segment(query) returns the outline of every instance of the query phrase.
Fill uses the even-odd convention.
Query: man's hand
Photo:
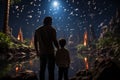
[[[38,51],[36,51],[37,56],[39,57],[40,56],[40,52]]]

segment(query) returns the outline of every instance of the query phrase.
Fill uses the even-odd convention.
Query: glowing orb
[[[56,1],[54,1],[53,4],[54,7],[56,7],[60,4]]]

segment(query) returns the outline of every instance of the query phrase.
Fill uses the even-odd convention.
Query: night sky
[[[43,20],[45,16],[51,16],[53,19],[53,25],[55,29],[56,27],[58,38],[63,37],[67,38],[71,36],[72,35],[77,35],[81,37],[82,38],[85,30],[89,30],[89,25],[92,24],[94,28],[96,36],[99,36],[101,29],[101,27],[109,23],[109,22],[113,15],[114,16],[115,16],[116,10],[119,6],[119,2],[116,0],[21,0],[21,2],[11,5],[10,9],[9,24],[13,31],[13,34],[16,38],[20,27],[22,28],[24,38],[31,38],[32,34],[33,34],[35,29],[39,26],[42,25]],[[2,17],[3,13],[1,7],[0,8],[1,9],[0,16],[0,28],[2,27],[3,23]]]

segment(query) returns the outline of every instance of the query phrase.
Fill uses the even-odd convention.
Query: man
[[[47,63],[48,65],[48,70],[49,76],[49,80],[54,80],[54,74],[55,62],[54,47],[54,46],[58,49],[59,49],[58,42],[56,38],[56,30],[51,26],[52,24],[52,18],[50,17],[46,17],[43,22],[44,24],[44,25],[38,28],[35,32],[34,40],[35,48],[37,52],[37,53],[40,57],[40,80],[45,80],[45,71]]]

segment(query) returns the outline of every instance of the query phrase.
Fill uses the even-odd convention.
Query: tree
[[[4,0],[5,5],[4,14],[5,12],[4,17],[4,21],[3,32],[6,34],[10,34],[10,28],[8,24],[9,24],[9,15],[10,5],[21,1],[22,0]]]
[[[10,30],[8,25],[9,19],[9,14],[10,4],[10,0],[6,0],[4,1],[5,3],[5,7],[4,11],[5,9],[4,14],[5,12],[4,17],[4,21],[3,32],[6,34],[10,34]]]

